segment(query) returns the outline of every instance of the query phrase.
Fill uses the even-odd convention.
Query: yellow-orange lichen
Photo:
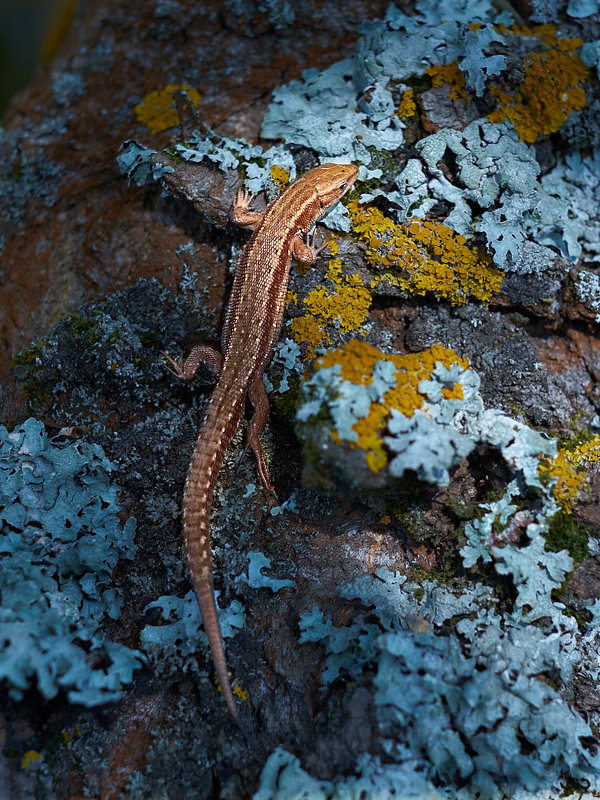
[[[285,303],[286,309],[290,305],[297,305],[298,301],[298,297],[297,293],[289,289],[286,294],[286,298]]]
[[[535,142],[539,137],[556,131],[573,111],[582,109],[585,104],[585,92],[581,85],[588,79],[589,71],[575,51],[583,44],[580,38],[557,38],[554,24],[530,28],[512,27],[503,31],[506,36],[511,34],[528,37],[534,37],[545,45],[546,50],[530,52],[523,61],[523,79],[515,90],[511,90],[497,83],[488,84],[489,92],[497,103],[497,108],[487,117],[493,122],[498,123],[508,119],[514,125],[522,141]]]
[[[23,754],[21,761],[21,768],[24,770],[28,768],[42,757],[42,753],[38,751],[30,750]]]
[[[392,362],[396,368],[396,385],[384,393],[382,402],[372,402],[368,415],[355,423],[353,429],[358,437],[357,441],[348,443],[352,447],[358,447],[364,450],[368,467],[374,472],[380,471],[388,463],[382,436],[391,410],[396,409],[410,418],[416,409],[426,409],[425,397],[417,389],[421,380],[430,378],[438,361],[448,367],[455,363],[466,368],[470,365],[467,360],[459,357],[454,350],[435,345],[424,351],[410,354],[386,354],[364,341],[351,340],[342,347],[327,352],[315,361],[315,370],[340,364],[342,378],[358,385],[369,386],[373,379],[373,371],[376,363],[383,360]],[[443,390],[444,396],[463,399],[462,385],[457,384],[453,387]]]
[[[446,83],[449,87],[449,95],[451,99],[461,99],[465,100],[467,97],[465,77],[463,72],[460,69],[457,62],[452,62],[444,65],[440,64],[434,64],[426,68],[425,72],[431,79],[433,88],[437,88]]]
[[[417,109],[414,97],[414,90],[410,88],[404,91],[401,98],[400,104],[396,113],[401,118],[409,118],[415,115]]]
[[[457,234],[445,225],[427,220],[414,219],[404,225],[395,222],[376,208],[361,207],[357,200],[352,200],[347,203],[351,218],[351,229],[367,246],[365,257],[367,264],[381,270],[371,285],[386,281],[419,296],[431,291],[440,299],[446,299],[453,305],[464,304],[471,296],[486,302],[499,290],[504,272],[492,266],[492,258],[481,248],[467,244],[466,238]]]
[[[553,492],[556,499],[567,512],[571,513],[577,499],[589,484],[587,469],[591,463],[600,462],[600,435],[597,435],[582,444],[571,448],[560,448],[556,456],[552,459],[545,459],[540,466],[540,473],[545,477],[556,481],[553,487]]]
[[[273,181],[279,189],[281,191],[286,187],[289,182],[290,175],[289,170],[279,166],[275,165],[271,166],[270,175]]]
[[[512,37],[530,37],[534,48],[524,58],[522,64],[523,78],[516,88],[509,87],[502,76],[493,81],[487,81],[487,91],[496,102],[496,108],[487,116],[491,122],[498,123],[508,120],[513,124],[521,140],[529,143],[534,142],[541,136],[555,132],[573,111],[582,109],[585,104],[585,93],[583,86],[589,75],[589,69],[581,60],[576,51],[583,44],[580,38],[559,38],[556,34],[556,26],[550,24],[530,28],[515,26],[508,28],[502,25],[497,28],[505,38],[508,46]],[[450,85],[449,96],[454,99],[467,99],[465,78],[456,61],[446,64],[433,64],[425,70],[432,80],[432,86]]]
[[[322,283],[315,287],[302,302],[307,311],[304,315],[294,318],[291,323],[292,333],[297,343],[308,345],[305,356],[311,359],[315,354],[315,348],[331,341],[326,325],[334,323],[344,332],[356,331],[363,325],[370,308],[372,296],[359,275],[344,275],[342,271],[342,263],[340,259],[332,258],[329,262],[325,277],[328,285]],[[339,249],[337,244],[329,242],[328,247],[330,252],[336,253]]]
[[[179,124],[179,117],[173,96],[174,91],[185,91],[189,100],[195,108],[200,104],[201,96],[197,90],[187,84],[168,84],[162,89],[148,93],[134,108],[137,120],[148,127],[151,133],[155,134],[173,127]]]

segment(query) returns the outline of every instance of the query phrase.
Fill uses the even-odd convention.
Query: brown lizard
[[[324,164],[309,171],[293,182],[262,212],[251,210],[252,196],[245,190],[238,191],[231,214],[233,222],[254,231],[238,262],[222,336],[223,355],[210,347],[196,346],[185,361],[166,357],[175,374],[182,379],[191,379],[201,363],[218,375],[218,382],[206,406],[186,478],[183,499],[183,536],[186,559],[193,587],[198,601],[214,664],[227,706],[232,716],[237,719],[238,715],[228,675],[226,660],[215,604],[209,526],[211,503],[217,475],[226,451],[240,424],[247,396],[255,410],[247,429],[247,441],[256,456],[261,483],[268,493],[275,494],[259,439],[268,419],[269,409],[263,374],[280,333],[292,256],[303,263],[314,263],[320,249],[303,240],[313,226],[353,185],[359,171],[354,165]]]

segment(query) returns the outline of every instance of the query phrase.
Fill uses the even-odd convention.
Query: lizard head
[[[324,211],[334,205],[354,184],[358,176],[358,168],[351,164],[325,163],[311,170],[305,175],[310,177],[322,208]]]

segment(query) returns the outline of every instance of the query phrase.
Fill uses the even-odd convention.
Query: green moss
[[[568,435],[563,438],[559,438],[557,442],[558,448],[571,451],[576,449],[594,438],[594,434],[587,429],[576,430],[576,421],[572,420],[574,430]]]
[[[421,511],[415,507],[405,507],[403,508],[397,507],[390,510],[397,521],[406,531],[411,538],[416,539],[420,536],[422,526]]]
[[[14,355],[12,359],[11,365],[13,369],[20,366],[33,367],[43,359],[44,351],[44,340],[37,340],[34,344]]]
[[[24,391],[33,407],[43,406],[51,396],[52,386],[42,374],[42,367],[44,363],[46,354],[46,342],[43,338],[36,341],[29,347],[24,349],[12,357],[11,365],[16,378],[22,385]],[[58,380],[58,372],[55,372],[55,379],[53,383]]]
[[[89,318],[74,314],[66,315],[59,320],[59,325],[63,325],[65,329],[64,332],[65,335],[73,338],[86,337],[90,345],[97,342],[99,338],[98,331],[93,323]]]
[[[428,570],[421,566],[417,566],[412,569],[410,575],[410,579],[415,582],[420,583],[427,581],[434,581],[441,585],[447,585],[456,579],[457,576],[452,564],[450,561],[446,561],[442,570],[433,568]]]
[[[269,394],[269,400],[272,412],[277,417],[289,423],[294,421],[299,402],[301,383],[300,376],[295,373],[291,372],[288,377],[288,381],[289,389],[282,393],[278,392],[276,384],[274,391]],[[276,378],[274,383],[277,384]]]
[[[443,499],[443,505],[460,520],[472,520],[476,517],[479,506],[471,502],[458,497],[449,495]]]
[[[563,612],[565,616],[574,618],[576,621],[580,631],[585,632],[589,629],[589,625],[592,615],[588,610],[577,609],[571,606],[566,606]],[[564,602],[561,596],[560,600]],[[561,590],[557,590],[559,593],[562,589],[562,586]]]
[[[412,75],[402,81],[409,87],[413,89],[416,95],[417,95],[431,88],[432,86],[432,80],[430,76],[426,74],[421,75]]]
[[[549,551],[556,552],[566,549],[576,565],[586,560],[589,554],[588,547],[588,536],[584,526],[574,520],[572,515],[561,508],[550,520],[549,529],[545,535],[546,547]]]
[[[423,600],[424,596],[424,589],[420,587],[416,588],[413,593],[415,598],[419,602]]]

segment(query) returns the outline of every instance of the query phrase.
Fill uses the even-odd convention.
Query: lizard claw
[[[250,208],[254,199],[254,195],[248,190],[244,188],[240,188],[237,193],[235,199],[235,205],[237,209],[246,211],[251,209]]]
[[[176,358],[171,356],[165,352],[161,352],[161,357],[164,365],[168,371],[176,377],[182,380],[185,380],[184,369],[184,360],[178,357]]]
[[[306,242],[307,246],[311,249],[313,253],[315,258],[326,248],[329,243],[329,239],[325,238],[323,242],[316,248],[315,243],[317,233],[316,229],[311,233],[307,234],[306,238]]]

